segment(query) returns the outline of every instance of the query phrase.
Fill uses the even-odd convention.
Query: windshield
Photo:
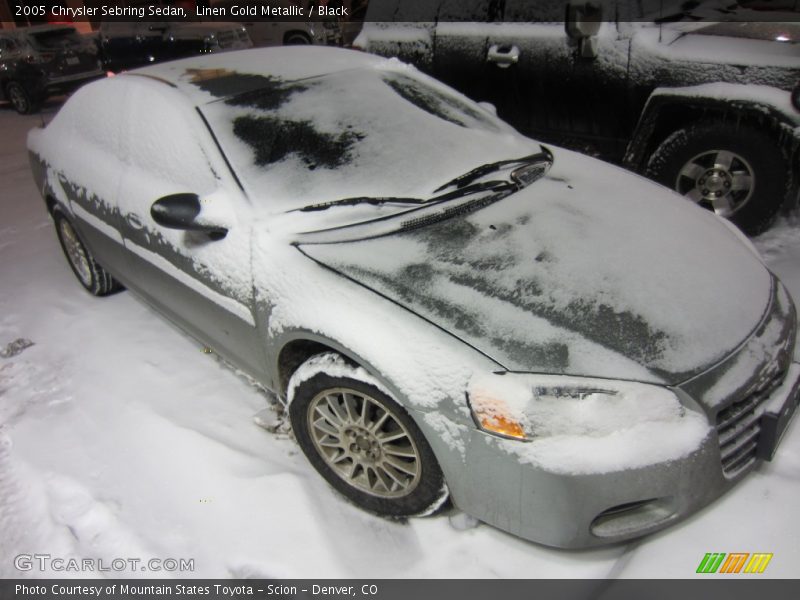
[[[246,190],[257,206],[274,213],[355,198],[398,198],[431,199],[439,186],[483,164],[527,156],[540,150],[538,144],[519,135],[480,106],[409,68],[398,67],[357,69],[291,82],[269,77],[226,71],[188,74],[191,82],[218,98],[201,109]]]

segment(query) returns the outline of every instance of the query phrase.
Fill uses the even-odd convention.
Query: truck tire
[[[787,172],[786,158],[774,139],[766,133],[744,123],[736,126],[719,122],[695,123],[676,131],[666,138],[651,156],[645,171],[647,176],[675,190],[686,198],[731,220],[748,235],[757,235],[769,227],[782,206],[786,192]]]

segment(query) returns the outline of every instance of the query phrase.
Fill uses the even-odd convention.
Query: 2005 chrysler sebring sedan
[[[448,500],[478,519],[526,538],[554,546],[585,547],[630,538],[664,527],[715,499],[773,453],[797,404],[800,365],[793,362],[796,311],[783,285],[767,270],[749,243],[732,226],[657,185],[607,164],[522,137],[485,108],[401,63],[356,52],[308,47],[257,50],[198,57],[146,68],[85,86],[67,102],[50,124],[29,134],[32,168],[71,268],[88,291],[101,297],[124,285],[234,364],[276,392],[287,406],[295,436],[310,462],[331,485],[364,509],[390,517],[433,513]]]

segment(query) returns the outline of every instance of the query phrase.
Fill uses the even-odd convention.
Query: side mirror
[[[221,240],[227,235],[228,229],[219,225],[198,221],[197,218],[201,211],[201,203],[199,197],[192,193],[178,193],[165,196],[155,201],[151,207],[151,216],[156,223],[166,228],[190,231],[197,231],[207,233],[212,240]]]
[[[566,6],[565,29],[569,38],[577,41],[579,46],[579,53],[582,58],[593,59],[597,57],[597,43],[596,36],[599,31],[602,21],[603,11],[599,3],[590,1],[579,3],[570,1]]]

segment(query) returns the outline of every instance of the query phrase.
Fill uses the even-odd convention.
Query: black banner
[[[77,21],[102,22],[170,21],[181,22],[210,21],[245,22],[286,22],[335,20],[345,22],[498,22],[529,23],[562,22],[577,9],[585,20],[616,22],[654,21],[666,23],[678,21],[695,22],[800,22],[800,2],[796,0],[690,0],[385,0],[86,0],[75,2],[63,0],[7,0],[12,16],[17,23],[73,22]],[[569,4],[574,7],[571,14],[566,10]]]
[[[793,600],[800,596],[800,580],[767,580],[755,576],[727,578],[711,575],[708,579],[678,580],[357,580],[147,580],[74,579],[0,580],[0,600],[36,599],[41,600],[170,600],[174,599],[209,600],[342,600],[355,598],[366,600],[496,600],[500,599],[617,600],[710,600],[718,598],[728,600],[751,600],[758,597],[773,600]]]

